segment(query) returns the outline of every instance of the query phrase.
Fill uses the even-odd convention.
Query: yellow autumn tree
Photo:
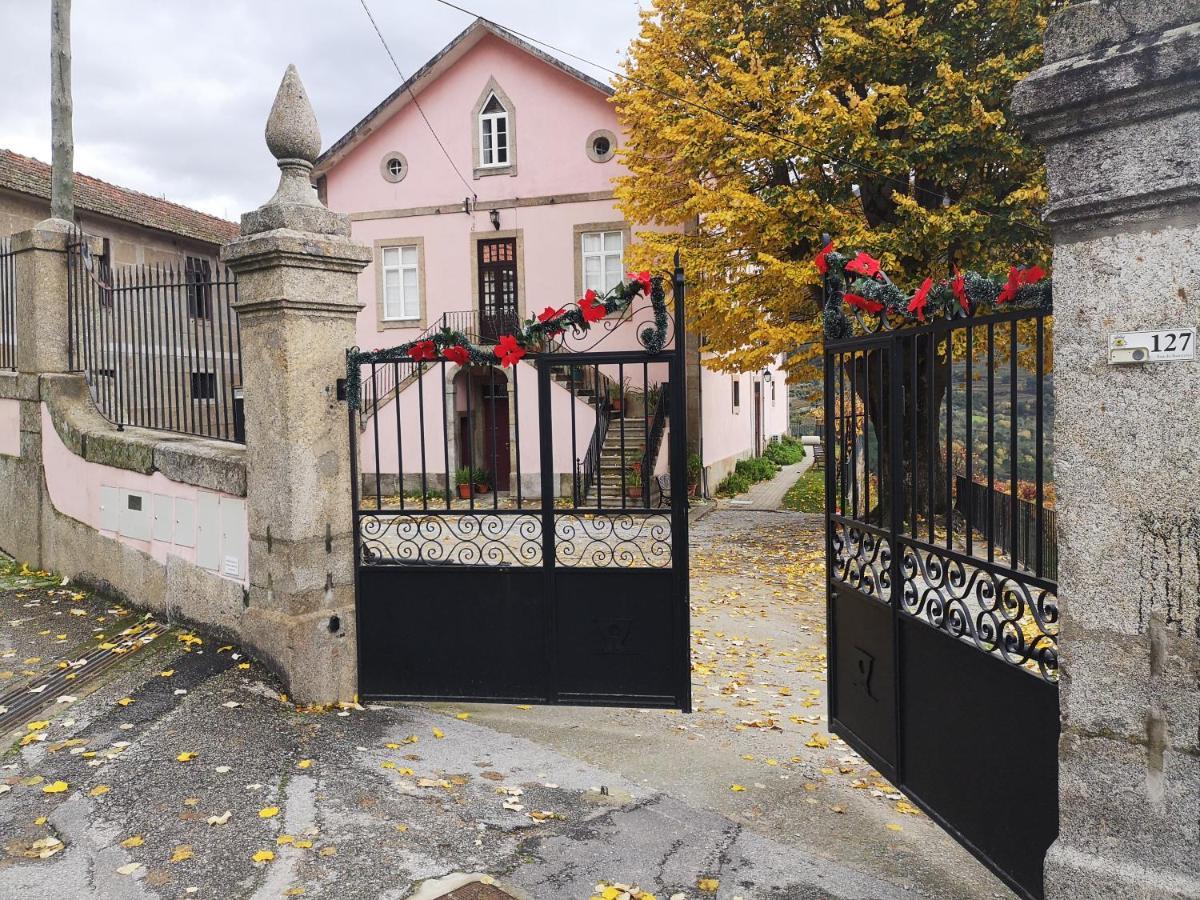
[[[619,182],[617,196],[627,220],[685,228],[685,234],[644,231],[633,251],[638,265],[662,268],[679,248],[688,274],[690,324],[707,338],[718,369],[759,370],[777,353],[788,353],[793,376],[820,351],[819,276],[812,262],[827,231],[844,250],[864,250],[879,258],[897,283],[911,288],[927,275],[944,276],[952,264],[1000,274],[1015,262],[1047,264],[1049,243],[1037,213],[1046,200],[1041,156],[1016,128],[1008,108],[1013,86],[1041,63],[1041,34],[1054,0],[657,0],[643,14],[614,98],[627,135],[622,155],[630,173]]]

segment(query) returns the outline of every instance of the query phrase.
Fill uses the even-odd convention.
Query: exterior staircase
[[[609,418],[607,428],[600,446],[597,476],[587,487],[582,506],[616,507],[644,505],[644,494],[640,488],[637,497],[629,497],[621,484],[625,472],[625,486],[628,487],[628,470],[634,464],[642,464],[646,455],[647,425],[644,417],[613,417]]]

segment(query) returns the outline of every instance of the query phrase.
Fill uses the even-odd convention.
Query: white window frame
[[[587,264],[589,259],[598,259],[600,264],[600,274],[603,281],[607,268],[607,263],[610,257],[617,256],[617,284],[624,276],[624,261],[625,239],[624,231],[620,229],[607,229],[580,233],[580,282],[584,290],[594,289],[602,296],[616,284],[609,284],[598,289],[588,284]],[[615,252],[604,249],[605,237],[616,235],[620,243],[619,249]],[[600,242],[600,251],[587,251],[586,246],[587,238],[599,236]]]
[[[480,168],[499,168],[511,165],[511,147],[512,141],[511,122],[508,110],[501,99],[492,90],[481,108],[478,120],[480,163]],[[496,140],[498,133],[497,124],[500,120],[504,120],[504,145],[501,149]],[[483,112],[493,99],[502,108],[500,112]],[[491,148],[485,140],[485,123],[491,126]],[[500,149],[504,150],[504,160],[498,159]]]
[[[380,265],[381,263],[382,321],[393,322],[406,321],[419,322],[421,318],[421,309],[420,246],[413,244],[399,244],[381,248]],[[390,271],[397,272],[397,285],[400,291],[398,316],[391,314],[388,293],[388,281],[387,276]],[[406,297],[404,275],[406,271],[413,271],[415,298]],[[413,251],[413,262],[404,263],[404,253],[407,249]],[[387,264],[389,255],[394,253],[397,262],[392,265]],[[411,298],[411,314],[407,314]]]

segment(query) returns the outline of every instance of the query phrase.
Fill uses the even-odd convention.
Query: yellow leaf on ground
[[[393,761],[388,760],[381,763],[381,767],[387,769],[395,769],[398,765]]]
[[[275,856],[273,852],[269,850],[258,850],[252,857],[252,861],[259,863],[273,860]]]
[[[820,732],[814,732],[810,738],[805,744],[805,746],[823,749],[827,749],[830,745],[830,741],[827,735]]]
[[[145,842],[141,835],[136,835],[128,838],[121,842],[121,846],[124,848],[129,849],[135,848],[140,846]]]
[[[736,792],[742,792],[746,790],[745,787],[739,784],[731,784],[731,791]]]
[[[522,710],[531,710],[533,706],[525,704],[517,705],[515,708]]]
[[[700,891],[715,893],[719,887],[719,880],[714,878],[703,878],[698,880],[697,887]]]
[[[134,698],[128,697],[124,697],[117,701],[118,705],[127,706],[135,702]]]
[[[95,797],[102,795],[110,791],[110,786],[103,784],[99,784],[88,791],[88,796]]]
[[[28,731],[33,732],[42,730],[48,727],[50,723],[49,721],[35,721],[33,722],[27,723],[26,727]]]
[[[337,854],[337,848],[333,846],[326,846],[319,851],[319,856],[324,857],[329,857],[333,856]]]
[[[237,667],[240,670],[247,670],[251,667],[249,663],[239,663]]]
[[[297,762],[297,769],[307,769],[311,767],[313,760],[309,759],[303,759]]]
[[[305,893],[305,888],[301,887],[293,887],[284,891],[283,894],[285,896],[297,896],[301,895]]]
[[[176,757],[177,761],[185,763],[195,759],[198,753],[188,751],[181,753]]]
[[[46,816],[42,816],[34,820],[34,826],[42,826],[46,824],[48,820]]]
[[[895,807],[896,811],[902,814],[918,816],[922,814],[920,809],[905,801],[901,800],[896,802]]]
[[[890,830],[898,832],[902,830],[902,826],[897,823],[888,822],[885,827]]]
[[[463,712],[456,715],[456,718],[460,720],[466,720],[470,718],[470,713],[466,712]]]
[[[294,845],[296,848],[305,849],[311,848],[313,845],[313,841],[309,839],[302,839],[294,841]]]
[[[170,861],[173,863],[181,862],[193,858],[193,852],[190,845],[179,845],[174,848]]]
[[[264,819],[276,816],[279,812],[279,807],[268,807],[260,810],[259,813],[259,817]]]
[[[444,739],[444,732],[440,729],[436,727],[432,727],[432,733],[435,739]]]
[[[294,843],[295,839],[294,835],[284,834],[278,836],[276,840],[277,846],[281,846]]]
[[[59,780],[47,785],[42,788],[43,793],[52,794],[67,791],[69,786],[67,782]]]
[[[161,671],[160,674],[161,677],[170,677],[175,674],[175,670],[171,669],[166,669],[168,670]]]

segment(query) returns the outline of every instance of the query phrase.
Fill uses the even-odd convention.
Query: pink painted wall
[[[754,382],[762,381],[761,373],[743,373],[735,375],[715,372],[705,368],[703,372],[702,407],[705,426],[703,464],[710,466],[729,459],[752,455],[754,444]],[[763,383],[762,431],[765,440],[787,433],[788,424],[786,375],[777,365],[770,369],[774,386],[774,403],[770,384]],[[733,406],[733,383],[736,379],[740,384],[740,406],[735,413]]]
[[[18,400],[10,399],[0,399],[0,454],[11,456],[20,456],[20,405]]]
[[[244,499],[173,481],[158,472],[148,475],[93,463],[76,456],[62,441],[55,428],[49,408],[42,404],[42,448],[45,480],[51,501],[58,511],[89,526],[105,536],[146,553],[162,564],[170,554],[196,564],[199,543],[201,495],[208,495],[222,512],[218,521],[223,532],[218,539],[216,554],[219,562],[232,554],[240,560],[240,574],[226,577],[219,566],[205,567],[231,580],[248,585],[248,530],[246,526]],[[193,527],[187,535],[174,529],[170,540],[138,539],[120,533],[120,529],[105,528],[102,506],[106,488],[136,492],[149,499],[152,522],[154,496],[171,498],[173,516],[177,500],[191,505]]]

